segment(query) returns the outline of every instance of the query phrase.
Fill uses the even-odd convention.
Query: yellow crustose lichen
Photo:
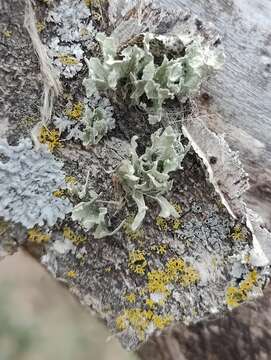
[[[147,288],[150,293],[158,293],[162,294],[166,297],[170,295],[169,287],[168,285],[173,282],[178,282],[183,288],[196,283],[200,280],[199,274],[195,268],[186,264],[184,260],[180,258],[172,258],[167,261],[166,265],[165,270],[153,270],[147,274],[148,278],[148,283]]]
[[[36,24],[36,26],[38,33],[42,32],[45,28],[45,23],[41,21],[38,21]]]
[[[163,255],[167,252],[168,246],[166,244],[163,244],[159,245],[155,245],[151,246],[151,250],[156,252],[159,255]]]
[[[125,295],[125,299],[130,303],[135,303],[136,301],[136,295],[134,293],[130,293],[130,294]]]
[[[43,233],[37,229],[33,228],[28,231],[28,240],[35,243],[40,244],[44,242],[48,242],[50,239],[51,238],[50,234]]]
[[[79,62],[74,56],[70,56],[65,54],[62,54],[58,56],[59,61],[63,64],[66,65],[75,65],[79,63]]]
[[[72,229],[68,227],[64,227],[63,232],[63,237],[71,241],[76,246],[81,244],[85,242],[86,240],[86,236],[82,235],[79,235],[75,233]]]
[[[68,184],[74,185],[77,184],[78,181],[77,180],[74,176],[65,176],[65,182]]]
[[[78,102],[74,104],[71,109],[66,110],[66,115],[70,118],[74,120],[78,120],[82,116],[84,108],[84,107],[83,103],[79,102]]]
[[[243,302],[249,299],[249,293],[252,289],[257,283],[258,275],[256,270],[251,270],[248,274],[246,278],[239,284],[239,287],[229,287],[226,292],[226,302],[229,308],[234,308],[238,306]]]
[[[138,337],[142,340],[145,338],[145,334],[147,329],[152,322],[156,328],[161,330],[170,324],[173,320],[172,316],[164,315],[159,315],[155,314],[152,310],[144,310],[137,308],[132,309],[125,309],[121,315],[117,317],[116,322],[116,326],[118,330],[122,331],[126,329],[130,326],[136,331]]]
[[[38,137],[41,144],[46,144],[51,152],[52,151],[55,149],[60,147],[61,146],[60,139],[60,135],[59,131],[55,129],[49,130],[48,128],[44,127],[43,127],[41,129]]]
[[[244,241],[246,237],[246,236],[243,231],[240,225],[236,225],[238,226],[235,226],[233,232],[231,236],[233,240],[238,241]]]
[[[71,270],[67,272],[67,277],[71,278],[72,279],[76,278],[77,274],[76,271],[72,270]]]
[[[128,266],[131,271],[135,273],[140,275],[144,275],[146,266],[147,266],[147,262],[145,258],[145,254],[144,251],[138,250],[134,250],[129,253],[129,259]]]
[[[60,189],[56,190],[52,193],[53,195],[54,196],[60,198],[66,195],[66,189]]]

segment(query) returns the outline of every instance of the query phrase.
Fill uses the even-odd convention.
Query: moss
[[[146,266],[147,266],[147,262],[145,258],[145,254],[144,251],[139,250],[135,250],[129,253],[129,259],[128,266],[131,271],[135,273],[140,275],[144,275]]]
[[[39,230],[35,228],[28,230],[28,240],[35,243],[40,244],[44,242],[48,242],[49,241],[51,237],[50,234],[44,233]]]
[[[74,104],[70,110],[69,108],[66,112],[66,115],[70,118],[74,120],[77,120],[82,117],[82,116],[84,109],[84,104],[80,102],[78,102]]]
[[[46,144],[48,147],[50,151],[52,151],[60,147],[61,146],[60,139],[60,133],[59,131],[55,129],[49,130],[48,128],[44,127],[41,128],[41,129],[38,137],[41,144]]]

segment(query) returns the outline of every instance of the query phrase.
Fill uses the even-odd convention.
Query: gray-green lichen
[[[160,216],[166,218],[171,216],[175,217],[179,216],[174,208],[163,195],[169,192],[172,187],[172,180],[170,180],[170,173],[178,169],[185,155],[185,150],[172,127],[168,127],[163,131],[161,128],[151,135],[152,146],[148,147],[143,155],[138,156],[137,151],[137,137],[133,137],[131,143],[131,154],[130,159],[123,160],[121,164],[118,168],[117,173],[128,196],[131,196],[138,206],[138,212],[130,228],[134,231],[140,226],[145,216],[147,208],[145,202],[145,197],[149,197],[155,199],[161,207]],[[177,146],[179,150],[177,153]]]
[[[162,107],[166,99],[174,99],[177,94],[182,97],[191,96],[197,93],[203,80],[215,70],[219,68],[223,62],[223,54],[206,46],[199,42],[194,41],[185,48],[180,38],[176,36],[160,36],[149,33],[142,34],[129,41],[124,48],[119,48],[116,40],[112,37],[107,37],[103,34],[99,33],[97,37],[102,49],[103,61],[97,58],[91,58],[87,61],[89,72],[89,78],[83,82],[89,95],[96,91],[116,90],[120,89],[122,96],[132,103],[142,106],[149,114],[149,121],[152,125],[161,120],[162,112]]]
[[[3,139],[0,144],[0,153],[2,158],[0,162],[0,213],[6,220],[10,220],[16,223],[20,223],[26,227],[30,228],[36,225],[42,225],[46,224],[50,226],[54,225],[58,219],[63,219],[67,213],[71,211],[72,206],[68,199],[59,198],[54,196],[53,192],[62,188],[66,188],[65,177],[62,170],[63,164],[55,159],[49,152],[42,150],[35,150],[30,139],[24,139],[16,146],[11,146]]]

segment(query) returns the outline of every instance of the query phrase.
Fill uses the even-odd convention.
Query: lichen
[[[77,120],[77,119],[81,118],[82,115],[84,110],[84,104],[80,102],[76,102],[78,103],[73,104],[72,108],[66,110],[66,114],[69,118]]]
[[[64,238],[69,239],[73,244],[77,246],[86,242],[87,238],[86,236],[81,234],[77,234],[69,227],[65,226],[63,230],[63,234]]]
[[[50,241],[51,235],[47,233],[43,233],[43,232],[35,228],[28,230],[28,240],[35,243],[39,244]]]
[[[60,138],[60,134],[58,130],[54,129],[49,130],[49,129],[43,126],[44,127],[41,127],[38,138],[41,144],[45,144],[47,145],[49,150],[52,151],[60,147],[61,145]]]
[[[60,188],[66,188],[65,175],[61,169],[63,164],[55,159],[51,153],[41,150],[34,150],[30,139],[24,139],[16,146],[10,146],[4,139],[0,143],[0,153],[8,160],[0,161],[0,202],[1,214],[6,220],[10,220],[23,225],[28,228],[32,228],[36,225],[42,226],[46,223],[50,226],[54,225],[59,218],[63,219],[67,213],[71,211],[70,200],[54,197],[53,192]]]
[[[226,295],[226,302],[229,308],[231,309],[239,306],[240,304],[249,299],[250,292],[251,292],[253,288],[257,283],[258,278],[258,274],[256,270],[255,269],[251,271],[250,271],[244,280],[240,282],[239,286],[235,287],[231,286],[227,288]]]
[[[145,256],[145,252],[140,250],[134,250],[129,253],[129,255],[128,268],[133,272],[140,275],[144,275],[147,264],[147,262]]]
[[[172,184],[169,174],[179,168],[185,154],[185,150],[174,131],[172,127],[167,127],[163,132],[162,129],[157,130],[151,137],[152,146],[148,147],[143,155],[138,156],[137,151],[137,137],[133,137],[131,143],[131,154],[130,159],[123,160],[117,170],[117,173],[127,194],[131,196],[136,203],[138,208],[137,214],[131,227],[132,230],[136,230],[141,224],[145,216],[147,208],[145,202],[145,196],[155,199],[159,204],[161,209],[159,217],[169,218],[171,216],[178,218],[179,214],[163,195],[171,190]],[[177,146],[179,150],[177,153]]]
[[[96,37],[102,47],[103,61],[97,58],[92,58],[87,62],[89,70],[89,78],[84,81],[89,95],[96,91],[116,90],[121,88],[121,96],[128,98],[130,102],[142,106],[149,114],[149,122],[153,124],[160,121],[162,116],[162,108],[165,100],[172,99],[177,95],[188,96],[197,93],[202,82],[210,73],[221,66],[223,56],[214,49],[213,50],[196,41],[187,46],[184,54],[184,46],[180,38],[172,36],[155,35],[150,33],[140,34],[129,42],[123,48],[118,46],[114,38],[106,36],[100,33]]]

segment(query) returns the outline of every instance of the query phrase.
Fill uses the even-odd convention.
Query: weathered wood
[[[218,133],[225,132],[225,137],[233,149],[239,150],[241,159],[250,178],[251,188],[247,196],[248,204],[262,215],[268,225],[271,226],[271,212],[270,208],[271,194],[271,148],[270,144],[271,126],[271,2],[267,0],[251,0],[247,1],[239,0],[160,0],[161,4],[170,8],[180,8],[191,11],[193,15],[198,16],[204,23],[211,22],[222,37],[226,58],[224,69],[205,86],[206,94],[202,96],[203,107],[208,109],[209,114],[206,118],[210,127]]]

